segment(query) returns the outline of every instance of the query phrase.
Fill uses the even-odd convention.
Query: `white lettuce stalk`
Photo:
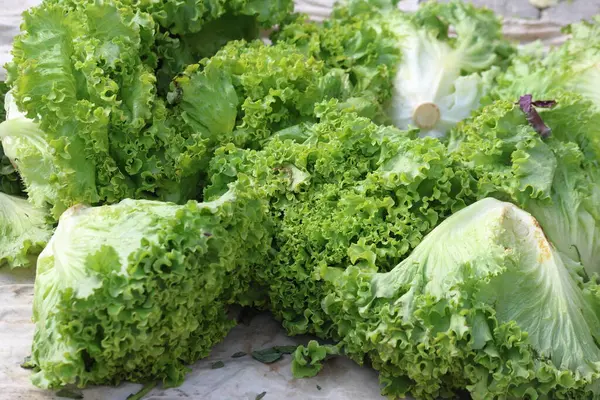
[[[493,15],[489,15],[485,10],[479,10],[460,4],[454,3],[446,7],[426,6],[417,15],[416,21],[437,18],[447,24],[448,32],[440,32],[444,29],[436,25],[422,24],[402,18],[397,18],[391,21],[390,26],[398,38],[398,45],[402,51],[402,59],[395,73],[392,100],[388,111],[391,119],[395,125],[403,129],[414,127],[420,128],[421,136],[443,137],[449,129],[470,115],[473,110],[479,107],[482,96],[486,94],[498,69],[497,65],[500,60],[496,52],[500,35],[500,25]]]

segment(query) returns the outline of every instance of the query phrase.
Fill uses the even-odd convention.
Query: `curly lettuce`
[[[329,18],[325,19],[322,23],[311,21],[307,15],[297,14],[290,16],[270,37],[276,42],[284,42],[292,44],[306,53],[324,62],[327,67],[347,71],[356,87],[366,96],[370,96],[373,102],[383,105],[391,98],[392,92],[391,80],[401,57],[401,53],[396,36],[380,13],[394,10],[391,2],[375,2],[353,1],[348,3],[336,3]],[[382,115],[379,119],[384,120]]]
[[[57,229],[38,259],[34,296],[33,317],[35,324],[31,362],[33,366],[32,383],[41,388],[56,388],[64,385],[115,384],[123,381],[144,382],[161,379],[167,387],[181,384],[190,364],[207,355],[236,323],[228,317],[228,305],[240,300],[249,289],[250,275],[270,249],[270,233],[263,200],[256,197],[249,180],[241,179],[219,198],[209,202],[180,205],[158,201],[129,199],[113,205],[97,207],[75,206],[61,216]]]
[[[51,147],[46,140],[46,136],[35,122],[24,117],[15,117],[0,124],[0,139],[3,145],[3,155],[7,164],[13,168],[7,170],[11,175],[15,168],[19,171],[30,202],[35,206],[42,209],[47,208],[53,210],[57,217],[66,207],[56,187],[56,183],[59,172],[55,165]]]
[[[259,38],[261,29],[268,29],[284,20],[293,9],[293,0],[236,0],[232,1],[218,0],[135,1],[129,0],[110,0],[119,10],[95,14],[97,18],[117,17],[116,13],[131,10],[136,14],[138,19],[150,17],[153,23],[144,23],[154,32],[148,32],[144,35],[153,41],[150,48],[139,49],[145,52],[143,62],[149,64],[155,70],[157,91],[162,95],[167,94],[171,80],[188,65],[196,63],[201,59],[212,56],[229,41],[238,40],[253,40]],[[71,13],[91,8],[89,2],[78,0],[45,0],[44,4],[59,4]]]
[[[8,68],[12,92],[19,110],[36,125],[14,122],[2,128],[4,137],[22,138],[34,132],[40,146],[20,140],[9,156],[16,165],[20,155],[43,152],[52,166],[44,171],[49,177],[40,194],[29,182],[38,181],[31,165],[25,165],[20,171],[31,198],[44,198],[49,204],[55,219],[70,206],[77,204],[111,204],[126,198],[139,198],[183,203],[191,199],[200,199],[207,165],[216,146],[230,141],[244,147],[259,148],[272,132],[309,120],[316,120],[313,109],[314,102],[334,97],[344,100],[340,107],[355,109],[370,117],[378,111],[370,102],[359,98],[360,93],[343,70],[326,69],[323,64],[289,45],[268,46],[259,41],[249,43],[242,41],[231,42],[209,59],[194,59],[161,89],[158,72],[165,63],[160,49],[165,27],[179,33],[188,22],[190,31],[202,32],[201,21],[189,20],[185,2],[141,3],[134,6],[125,1],[112,0],[98,3],[73,1],[61,2],[48,1],[25,12],[22,32],[15,40],[12,63]],[[239,1],[222,4],[269,25],[288,12],[289,2]],[[236,13],[209,8],[202,15],[211,20]],[[200,10],[199,1],[188,6]],[[179,16],[168,22],[171,13]],[[212,24],[207,19],[205,29]]]
[[[323,306],[328,316],[334,320],[340,343],[336,348],[362,364],[367,360],[379,371],[383,394],[393,397],[403,397],[410,393],[420,399],[455,398],[466,388],[473,399],[505,398],[593,398],[599,395],[596,380],[600,375],[600,349],[598,345],[600,323],[598,281],[584,282],[580,274],[581,264],[557,252],[532,215],[511,204],[488,197],[456,213],[436,227],[407,258],[386,274],[354,265],[330,278],[335,288],[324,299]],[[298,371],[303,371],[301,353],[318,354],[317,349],[298,348],[295,356]],[[319,369],[317,364],[311,368],[313,376]]]
[[[305,123],[316,122],[315,104],[333,98],[341,100],[339,107],[358,111],[371,118],[378,110],[361,106],[361,90],[351,83],[348,74],[338,69],[327,69],[323,62],[307,56],[291,45],[282,43],[271,46],[256,41],[251,43],[235,42],[229,44],[211,58],[190,66],[174,80],[168,99],[170,104],[176,106],[177,118],[181,119],[190,130],[198,133],[208,140],[208,146],[212,148],[216,145],[231,143],[242,148],[260,149],[267,139],[278,131]]]
[[[470,116],[471,112],[479,107],[481,99],[490,88],[498,68],[506,63],[506,59],[512,54],[512,47],[503,39],[500,19],[490,10],[477,8],[465,2],[453,1],[446,4],[431,2],[425,3],[414,16],[412,21],[407,23],[405,19],[399,18],[392,22],[392,28],[398,37],[403,56],[394,79],[394,91],[390,105],[389,114],[395,125],[401,128],[415,126],[421,129],[421,135],[442,137],[460,121]],[[449,33],[452,26],[454,36]]]
[[[376,265],[383,270],[390,269],[410,253],[430,230],[453,212],[472,202],[475,196],[471,191],[471,176],[459,168],[455,170],[443,144],[432,138],[418,139],[415,132],[400,131],[395,128],[379,126],[348,111],[336,112],[336,101],[318,107],[322,113],[320,122],[292,133],[288,131],[274,137],[264,149],[257,151],[244,150],[228,145],[218,150],[211,166],[211,184],[205,193],[208,198],[219,194],[240,173],[252,176],[259,182],[265,198],[269,199],[272,217],[277,230],[274,240],[275,252],[262,271],[257,271],[257,280],[268,293],[268,305],[291,334],[313,333],[326,338],[333,334],[331,320],[322,312],[321,301],[330,289],[325,279],[326,267],[345,267],[349,265]]]

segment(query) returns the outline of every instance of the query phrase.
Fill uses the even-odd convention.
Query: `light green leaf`
[[[5,194],[0,191],[0,268],[7,265],[11,268],[20,267],[28,267],[34,265],[37,256],[49,240],[53,230],[48,221],[48,215],[45,211],[34,206],[25,199]]]

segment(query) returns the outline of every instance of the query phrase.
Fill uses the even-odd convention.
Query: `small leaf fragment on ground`
[[[264,350],[252,351],[252,357],[258,361],[263,362],[261,363],[269,364],[279,360],[282,358],[283,354],[273,348],[262,349]]]
[[[256,396],[255,400],[259,400],[263,399],[266,395],[267,392],[265,391]]]
[[[216,362],[211,365],[211,369],[216,369],[223,368],[225,366],[223,361],[220,361]]]
[[[25,356],[23,363],[20,364],[20,367],[26,369],[33,369],[36,365],[32,362],[31,357],[32,356],[27,356],[26,358]]]
[[[140,400],[154,388],[157,384],[156,380],[155,382],[151,382],[144,385],[141,389],[141,390],[134,394],[130,394],[127,398],[126,400]]]
[[[234,358],[238,358],[243,357],[247,355],[247,353],[243,352],[237,352],[235,353],[230,357]]]

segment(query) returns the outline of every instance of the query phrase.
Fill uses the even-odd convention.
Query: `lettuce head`
[[[269,46],[259,41],[247,42],[256,36],[231,37],[224,35],[222,43],[206,32],[212,28],[215,36],[237,18],[251,19],[261,26],[270,26],[289,12],[291,1],[246,0],[231,2],[135,2],[112,0],[104,2],[48,1],[25,12],[21,34],[15,39],[12,62],[8,68],[12,95],[23,118],[5,122],[1,128],[4,150],[19,170],[34,204],[48,203],[56,220],[67,208],[77,204],[99,205],[115,203],[126,198],[169,201],[181,204],[191,199],[200,199],[208,164],[216,146],[232,142],[242,147],[259,148],[272,133],[288,126],[316,120],[313,108],[315,102],[334,97],[345,101],[341,106],[363,111],[369,118],[379,111],[371,102],[359,98],[360,93],[344,70],[326,68],[324,64],[288,44]],[[188,33],[194,37],[191,43],[199,46],[203,43],[221,44],[210,51],[197,54],[186,45]],[[185,61],[173,55],[173,51],[187,53]],[[165,68],[172,69],[178,67],[164,76]]]
[[[63,213],[54,234],[38,259],[34,296],[33,316],[35,327],[32,349],[33,383],[41,388],[56,388],[64,385],[115,384],[125,380],[144,383],[153,380],[162,380],[166,386],[181,385],[189,364],[207,355],[235,323],[228,315],[228,305],[241,300],[248,290],[251,272],[270,250],[270,237],[263,201],[254,195],[251,182],[246,179],[230,186],[229,191],[215,201],[182,205],[148,200],[125,200],[114,205],[97,207],[75,206]]]
[[[467,2],[451,1],[446,3],[424,2],[416,13],[404,13],[396,7],[397,0],[348,0],[337,5],[330,18],[321,23],[308,23],[301,16],[287,24],[275,35],[275,39],[289,41],[330,65],[348,70],[353,80],[366,90],[377,94],[375,98],[387,109],[387,117],[380,122],[391,122],[401,129],[412,127],[420,128],[422,136],[441,137],[458,122],[468,117],[472,111],[479,107],[480,100],[488,91],[498,70],[504,68],[514,51],[513,46],[503,39],[500,20],[491,10],[477,8]]]
[[[324,310],[333,320],[341,341],[336,350],[326,349],[320,353],[341,351],[361,363],[368,361],[379,371],[384,394],[402,398],[410,392],[420,399],[455,398],[466,388],[473,399],[506,398],[594,398],[599,395],[595,383],[600,371],[600,348],[598,344],[600,328],[598,283],[594,280],[585,283],[580,274],[581,264],[563,255],[551,243],[533,216],[512,204],[487,197],[459,211],[434,228],[408,257],[388,273],[380,273],[353,265],[343,272],[329,275],[334,288],[323,301]],[[307,372],[300,362],[319,351],[301,348],[296,355],[299,372]]]
[[[598,131],[600,116],[593,103],[576,94],[564,92],[553,99],[558,103],[553,109],[539,109],[539,115],[551,131],[549,138],[542,138],[529,123],[525,115],[513,101],[498,101],[482,109],[472,118],[462,123],[450,134],[449,149],[459,164],[470,171],[476,181],[478,196],[490,196],[511,201],[533,214],[557,249],[569,257],[582,263],[589,275],[600,272],[600,138]]]
[[[418,138],[416,132],[401,131],[393,127],[380,126],[351,112],[337,110],[336,101],[318,106],[321,111],[319,123],[307,125],[293,132],[286,131],[274,136],[264,149],[255,151],[239,149],[231,145],[218,149],[211,166],[211,183],[206,192],[207,197],[219,195],[240,173],[250,175],[259,182],[264,198],[268,199],[273,223],[276,227],[273,245],[274,252],[257,275],[260,290],[268,294],[267,304],[291,334],[313,333],[323,337],[334,335],[330,318],[322,312],[321,301],[331,288],[326,280],[327,267],[345,268],[349,265],[377,266],[382,270],[389,270],[410,253],[430,230],[455,211],[472,202],[475,197],[471,190],[472,177],[460,168],[455,169],[444,145],[434,138]]]

